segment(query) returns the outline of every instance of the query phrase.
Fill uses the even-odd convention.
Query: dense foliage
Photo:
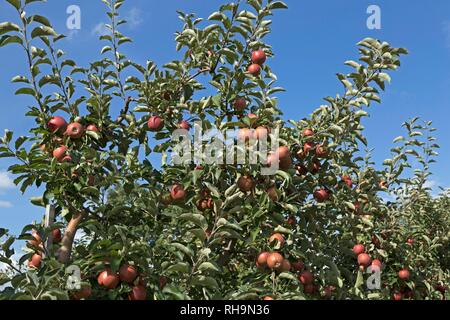
[[[391,158],[378,167],[373,163],[364,134],[363,119],[368,116],[368,107],[380,102],[380,92],[390,80],[389,72],[397,69],[406,50],[367,37],[358,44],[359,59],[344,62],[350,70],[348,74],[337,74],[344,89],[341,94],[324,98],[326,102],[304,120],[284,122],[275,94],[284,90],[276,86],[276,76],[269,67],[274,54],[264,39],[270,31],[272,13],[287,6],[273,0],[248,0],[224,5],[206,20],[179,11],[184,28],[176,34],[176,47],[182,57],[161,67],[150,61],[143,66],[128,59],[119,49],[131,40],[119,31],[124,22],[118,12],[124,0],[104,0],[110,20],[108,34],[101,36],[103,58],[82,68],[57,47],[64,36],[57,34],[45,17],[30,13],[39,1],[6,0],[18,14],[17,22],[0,22],[0,47],[14,43],[24,50],[30,74],[12,78],[19,87],[16,93],[30,95],[35,100],[26,115],[36,120],[29,136],[14,138],[9,130],[0,141],[0,157],[14,158],[16,163],[9,168],[22,191],[33,185],[45,190],[41,198],[32,199],[37,215],[51,204],[56,210],[56,223],[46,227],[42,224],[25,226],[19,238],[9,235],[7,230],[0,229],[1,244],[0,259],[7,269],[0,277],[0,299],[351,299],[443,299],[450,279],[448,190],[435,198],[427,184],[437,148],[430,123],[412,119],[404,123],[405,135],[395,139]],[[179,127],[187,128],[200,119],[204,129],[215,126],[221,129],[239,127],[244,134],[251,128],[281,128],[279,150],[281,170],[271,176],[261,175],[261,165],[207,165],[206,160],[182,166],[171,165],[167,156],[173,147],[172,132]],[[66,267],[75,265],[81,269],[82,290],[68,288]],[[366,285],[369,265],[381,266],[381,288],[369,290]],[[15,244],[27,243],[26,252],[18,262],[13,260]],[[155,154],[162,154],[163,164],[159,166],[149,160]]]

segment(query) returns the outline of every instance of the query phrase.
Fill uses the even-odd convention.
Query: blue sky
[[[388,157],[393,138],[403,134],[401,123],[415,115],[434,122],[441,147],[439,161],[434,167],[433,185],[450,186],[450,172],[447,161],[450,157],[450,135],[448,125],[450,114],[450,0],[422,0],[348,0],[344,1],[328,0],[303,1],[287,0],[289,11],[279,11],[274,18],[273,33],[268,39],[277,56],[269,62],[279,78],[279,84],[288,90],[279,97],[286,118],[297,119],[305,117],[323,102],[322,97],[343,91],[335,76],[335,72],[346,72],[343,62],[357,57],[356,43],[367,35],[387,41],[394,45],[408,48],[411,54],[403,59],[403,67],[394,73],[392,83],[382,97],[383,103],[371,109],[371,116],[365,123],[370,146],[375,148],[374,159],[379,163]],[[125,53],[131,58],[143,64],[148,59],[154,60],[160,65],[176,57],[173,33],[181,27],[175,11],[179,9],[206,17],[226,1],[206,0],[128,0],[122,9],[123,15],[132,23],[122,31],[134,39],[134,43],[126,46]],[[32,8],[49,17],[58,31],[71,36],[63,44],[63,49],[81,66],[98,57],[103,44],[97,41],[98,33],[106,19],[101,0],[49,0],[45,5],[35,4]],[[27,96],[14,96],[15,86],[8,82],[14,75],[26,73],[23,52],[17,47],[12,46],[0,49],[0,130],[11,129],[18,135],[27,134],[27,129],[32,125],[31,120],[23,116],[27,106],[33,103]],[[23,196],[12,183],[12,176],[6,174],[7,167],[12,164],[10,160],[0,159],[0,226],[9,228],[14,233],[20,232],[21,228],[35,219],[40,220],[42,211],[28,203],[28,199],[39,194],[38,190],[31,189]],[[70,5],[80,5],[82,15],[81,30],[72,34],[65,26],[67,17],[66,8]],[[368,5],[380,5],[382,16],[381,30],[369,30],[366,26]],[[0,22],[16,18],[10,6],[4,1],[0,0]]]

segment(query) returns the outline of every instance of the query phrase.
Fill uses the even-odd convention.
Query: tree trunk
[[[58,251],[58,258],[59,262],[66,264],[70,260],[74,239],[79,225],[83,218],[85,214],[84,212],[78,212],[73,215],[68,225],[63,237],[61,247]]]

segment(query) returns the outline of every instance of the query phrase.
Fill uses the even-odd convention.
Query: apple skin
[[[263,300],[268,301],[270,301],[275,300],[275,299],[269,296],[265,296],[263,299]]]
[[[247,106],[247,102],[245,98],[241,97],[237,97],[239,98],[236,98],[233,104],[234,110],[238,112],[241,112],[245,110]]]
[[[188,121],[187,120],[183,120],[178,123],[178,128],[186,130],[190,130],[191,128],[191,127]]]
[[[323,159],[328,157],[328,151],[326,147],[322,145],[317,145],[315,150],[316,154],[317,157]]]
[[[253,190],[255,186],[255,182],[253,178],[249,176],[242,176],[238,179],[237,184],[238,186],[241,191],[245,193]]]
[[[147,290],[144,286],[140,285],[139,285],[132,287],[132,290],[129,295],[129,299],[135,301],[142,301],[147,299]]]
[[[269,200],[270,198],[273,202],[277,202],[279,199],[277,191],[277,189],[274,185],[266,190],[266,193],[268,194]]]
[[[180,201],[186,198],[186,192],[184,188],[181,184],[176,184],[174,185],[173,185],[170,191],[170,194],[173,201]]]
[[[316,146],[314,142],[306,142],[304,145],[303,149],[303,153],[306,155],[307,154],[312,150],[314,150],[315,146]]]
[[[169,279],[167,277],[163,276],[159,277],[159,286],[161,290],[164,289],[164,288],[167,284]]]
[[[73,293],[73,299],[78,300],[86,299],[90,297],[92,294],[92,290],[91,286],[85,285],[83,286],[82,286],[81,290],[77,291]]]
[[[75,122],[68,125],[66,131],[65,130],[65,135],[69,136],[72,139],[77,139],[81,138],[84,134],[85,133],[85,129],[83,125],[77,122]]]
[[[312,129],[308,128],[306,128],[305,130],[304,128],[303,134],[302,132],[303,137],[313,137],[315,133],[314,132]]]
[[[323,189],[319,189],[314,192],[314,198],[315,198],[317,202],[322,203],[329,199],[329,192],[327,190]]]
[[[361,244],[356,244],[353,248],[353,252],[357,255],[364,253],[365,249],[365,247]]]
[[[358,255],[358,263],[361,267],[362,266],[366,267],[370,265],[372,261],[371,260],[370,256],[366,253],[362,253]]]
[[[164,120],[158,116],[154,116],[150,117],[147,123],[148,128],[150,131],[157,132],[161,130],[164,126]]]
[[[135,267],[128,264],[123,264],[119,270],[119,277],[122,282],[125,282],[130,284],[133,283],[138,276],[138,272]]]
[[[351,177],[347,175],[343,175],[345,176],[342,176],[341,180],[346,184],[348,188],[352,188],[353,187],[353,183]]]
[[[269,252],[261,252],[258,256],[256,262],[257,267],[263,268],[267,267],[267,260],[270,254]]]
[[[112,289],[116,288],[119,284],[120,283],[120,279],[118,274],[114,273],[109,269],[107,269],[100,273],[98,277],[98,283],[104,287],[108,289]]]
[[[86,131],[89,131],[99,133],[100,131],[97,127],[96,125],[92,124],[91,124],[87,126]]]
[[[254,76],[259,76],[261,72],[261,66],[257,64],[251,64],[248,68],[248,73]]]
[[[373,260],[371,265],[374,266],[378,267],[381,271],[382,267],[382,263],[379,259],[375,259]]]
[[[60,162],[64,162],[62,161],[66,158],[68,149],[66,146],[61,146],[55,149],[54,149],[53,153],[53,157],[57,159]]]
[[[279,245],[280,247],[284,245],[286,241],[284,236],[282,234],[278,233],[274,233],[269,239],[269,244],[270,244],[274,243]]]
[[[268,128],[261,126],[255,129],[253,136],[255,140],[266,140],[269,134]]]
[[[403,295],[399,292],[394,292],[392,299],[392,300],[399,301],[403,299]]]
[[[271,253],[267,258],[267,266],[271,269],[277,271],[281,270],[281,269],[283,265],[284,258],[283,257],[280,253],[274,252],[275,253]]]
[[[303,271],[299,276],[299,278],[300,282],[304,285],[310,285],[314,282],[314,278],[313,274],[309,271]]]
[[[36,230],[33,230],[32,233],[32,238],[33,236],[34,240],[29,240],[28,243],[33,247],[39,247],[42,243],[42,239],[41,237]]]
[[[301,260],[297,260],[299,261],[294,262],[290,265],[292,265],[292,270],[296,272],[300,272],[304,270],[305,266],[304,262]]]
[[[41,255],[36,253],[31,258],[28,263],[28,267],[30,268],[34,268],[36,269],[40,267],[42,261],[42,257]]]
[[[253,52],[252,55],[251,59],[254,64],[262,65],[266,62],[267,56],[265,52],[264,51],[260,49]]]
[[[279,272],[288,272],[291,270],[291,266],[292,267],[290,262],[286,259],[284,259],[280,268]]]
[[[65,119],[59,116],[54,116],[48,121],[47,126],[48,130],[52,133],[61,133],[61,134],[65,132],[67,128],[67,123]]]
[[[57,244],[61,242],[62,238],[62,234],[60,229],[55,229],[53,230],[52,231],[52,237],[53,243]]]
[[[408,269],[403,269],[398,272],[398,277],[403,280],[408,280],[410,276],[410,273]]]

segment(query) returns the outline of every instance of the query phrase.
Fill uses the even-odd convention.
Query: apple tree
[[[15,236],[0,228],[0,260],[8,271],[0,276],[0,299],[267,299],[440,299],[448,297],[449,269],[449,193],[443,190],[441,196],[433,196],[427,185],[438,146],[433,137],[432,124],[414,118],[405,123],[406,134],[395,139],[391,158],[378,167],[372,160],[362,124],[370,107],[381,102],[380,95],[391,79],[390,73],[400,67],[400,57],[408,51],[369,37],[358,43],[359,57],[345,62],[347,73],[337,74],[343,92],[325,98],[325,102],[310,115],[299,121],[285,121],[276,95],[284,90],[276,85],[277,78],[269,64],[275,55],[265,38],[271,32],[272,14],[288,6],[279,0],[247,0],[224,4],[206,20],[179,11],[182,27],[175,39],[180,58],[158,67],[151,59],[142,65],[123,55],[122,48],[133,41],[120,31],[125,22],[119,12],[125,0],[103,0],[107,10],[109,32],[100,37],[102,58],[83,67],[58,48],[64,36],[56,32],[47,18],[34,12],[40,1],[6,0],[17,13],[17,21],[0,23],[0,46],[15,45],[23,51],[28,72],[11,79],[18,87],[16,94],[28,95],[33,102],[25,114],[36,121],[28,136],[16,137],[8,130],[0,140],[0,157],[16,160],[9,170],[23,193],[32,185],[42,192],[42,197],[32,199],[37,215],[47,207],[55,210],[56,218],[52,223],[36,223],[25,226],[21,235]],[[280,146],[260,164],[209,163],[207,154],[195,162],[176,164],[169,157],[178,142],[171,137],[176,129],[192,130],[194,122],[201,123],[202,130],[238,128],[237,140],[245,144],[257,138],[277,139]],[[262,169],[276,162],[280,170],[271,175],[262,175]],[[13,259],[17,244],[27,243],[19,260]],[[378,276],[380,285],[368,288],[369,279]],[[203,142],[202,149],[211,144],[212,139]]]

